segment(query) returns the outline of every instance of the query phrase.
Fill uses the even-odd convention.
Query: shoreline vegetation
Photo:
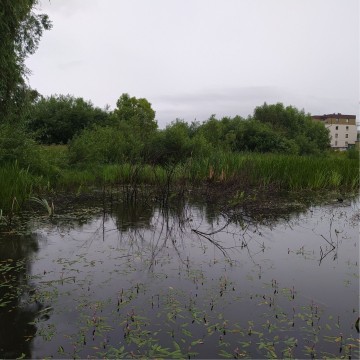
[[[124,94],[119,98],[115,111],[108,111],[94,108],[91,103],[71,96],[54,96],[47,98],[40,96],[28,105],[19,122],[0,122],[0,224],[11,224],[14,216],[35,203],[44,206],[51,217],[57,202],[57,194],[64,192],[74,196],[99,189],[122,192],[125,201],[134,202],[141,200],[158,202],[167,206],[171,198],[187,195],[191,192],[201,193],[206,201],[235,205],[251,201],[258,203],[257,199],[283,192],[335,191],[340,199],[350,193],[357,192],[360,184],[359,173],[359,151],[355,147],[341,153],[331,149],[329,132],[322,123],[312,121],[310,115],[291,106],[286,107],[281,103],[256,107],[253,116],[246,119],[239,116],[217,119],[213,114],[207,121],[188,123],[178,118],[164,129],[159,129],[150,103],[145,99],[140,99]]]
[[[0,224],[10,224],[13,216],[20,213],[22,209],[35,205],[31,200],[35,197],[54,202],[55,206],[62,193],[75,197],[86,194],[90,196],[96,190],[122,193],[123,200],[136,203],[142,196],[147,201],[155,201],[165,204],[173,197],[185,197],[191,193],[195,192],[206,200],[234,206],[250,201],[254,203],[258,200],[283,192],[290,193],[317,193],[332,192],[339,201],[348,194],[357,193],[360,184],[359,173],[359,163],[357,159],[350,158],[345,154],[333,154],[326,156],[306,156],[275,154],[244,153],[236,154],[217,154],[207,158],[189,159],[183,163],[168,165],[130,164],[132,163],[99,165],[84,167],[64,166],[64,160],[68,151],[66,146],[47,146],[40,149],[48,157],[47,161],[52,164],[51,176],[32,173],[30,167],[24,169],[16,162],[0,168],[0,202]],[[60,158],[63,163],[60,167]]]

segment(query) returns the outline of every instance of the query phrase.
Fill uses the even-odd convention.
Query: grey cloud
[[[232,88],[224,89],[217,91],[208,91],[159,96],[151,98],[153,106],[157,113],[157,117],[160,126],[176,119],[180,118],[190,122],[194,120],[202,121],[207,119],[213,114],[220,118],[226,116],[233,116],[238,115],[245,117],[252,114],[255,107],[261,105],[265,102],[274,103],[279,101],[279,90],[275,87],[252,87]]]
[[[200,121],[204,121],[214,114],[219,118],[226,116],[232,116],[239,115],[245,118],[252,115],[255,107],[263,105],[265,103],[272,104],[280,102],[287,106],[291,105],[310,114],[319,114],[335,112],[339,112],[353,114],[357,114],[357,105],[350,99],[341,99],[329,98],[304,94],[299,94],[290,89],[277,87],[252,87],[230,88],[217,91],[208,91],[193,93],[184,93],[177,95],[166,95],[154,97],[151,100],[154,109],[156,110],[159,126],[163,127],[170,122],[178,118],[183,119],[188,122],[195,120]]]

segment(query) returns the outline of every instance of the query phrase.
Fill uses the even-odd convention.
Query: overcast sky
[[[359,0],[50,0],[41,0],[41,11],[48,14],[53,23],[53,29],[44,34],[37,52],[28,59],[27,65],[33,73],[29,78],[30,85],[44,95],[69,94],[92,101],[96,106],[103,107],[108,103],[112,109],[123,92],[139,98],[144,97],[151,103],[161,128],[177,118],[204,121],[214,114],[218,117],[239,115],[246,117],[252,114],[255,107],[264,103],[282,102],[314,114],[339,112],[359,115]]]

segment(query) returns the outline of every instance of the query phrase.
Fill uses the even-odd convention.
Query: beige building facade
[[[328,114],[312,116],[314,121],[320,121],[330,130],[331,142],[331,147],[338,150],[345,150],[350,147],[355,146],[357,139],[357,134],[356,115],[346,115],[338,113],[339,114]]]

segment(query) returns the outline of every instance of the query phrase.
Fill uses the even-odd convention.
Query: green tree
[[[36,154],[35,145],[33,140],[29,138],[24,130],[21,126],[15,126],[12,124],[6,122],[0,124],[0,167],[9,163],[13,165],[16,161],[21,167],[28,167],[32,161]]]
[[[299,153],[302,154],[318,153],[323,151],[330,146],[330,137],[329,132],[323,124],[313,122],[310,115],[291,106],[284,107],[283,103],[279,103],[271,105],[265,104],[254,109],[254,118],[260,122],[268,125],[275,131],[290,140],[295,141],[299,149]]]
[[[55,95],[46,98],[42,98],[33,105],[27,117],[27,129],[33,133],[36,140],[41,143],[46,144],[66,144],[77,134],[85,128],[95,124],[106,125],[108,124],[109,115],[106,111],[94,106],[90,101],[86,101],[82,98],[76,98],[70,95]]]
[[[294,141],[287,138],[283,135],[275,130],[268,124],[260,122],[256,120],[247,120],[242,122],[236,131],[232,150],[237,151],[266,152],[289,153],[298,153],[298,148]]]
[[[190,130],[189,125],[182,120],[177,119],[177,120],[166,127],[166,129],[160,131],[154,136],[152,138],[146,148],[146,158],[148,162],[162,164],[174,164],[183,161],[191,155],[192,149],[191,141],[189,136]]]
[[[128,124],[131,128],[131,131],[137,135],[142,141],[146,141],[155,133],[158,126],[155,117],[155,112],[152,108],[150,103],[144,98],[131,97],[126,93],[121,95],[117,102],[117,108],[114,110],[113,115],[114,119],[119,122]]]
[[[195,131],[197,125],[193,123],[189,125],[188,123],[180,119],[175,120],[163,130],[158,131],[149,141],[144,150],[144,158],[146,162],[158,164],[174,164],[184,162],[190,157],[194,158],[208,156],[213,150],[213,148],[204,137],[202,133]]]
[[[222,144],[221,144],[224,132],[222,127],[222,123],[215,117],[215,114],[212,114],[209,119],[202,123],[202,125],[198,128],[198,132],[201,133],[208,143],[212,145],[213,148],[220,148]]]
[[[1,36],[0,47],[0,121],[3,122],[9,119],[9,115],[12,115],[11,121],[20,116],[23,104],[29,94],[28,89],[25,84],[25,78],[28,71],[25,65],[25,59],[36,51],[43,31],[51,28],[51,23],[47,15],[43,14],[37,14],[33,10],[38,1],[36,0],[0,0],[0,32]]]
[[[310,117],[308,117],[305,122],[305,134],[308,140],[315,145],[320,152],[324,151],[330,148],[330,136],[329,131],[321,122],[317,122],[313,121]]]
[[[270,105],[264,103],[264,105],[255,108],[254,113],[254,118],[259,121],[271,125],[273,129],[281,132],[292,138],[293,138],[302,132],[307,116],[304,111],[300,111],[294,107],[290,106],[284,107],[283,103],[279,103]]]

